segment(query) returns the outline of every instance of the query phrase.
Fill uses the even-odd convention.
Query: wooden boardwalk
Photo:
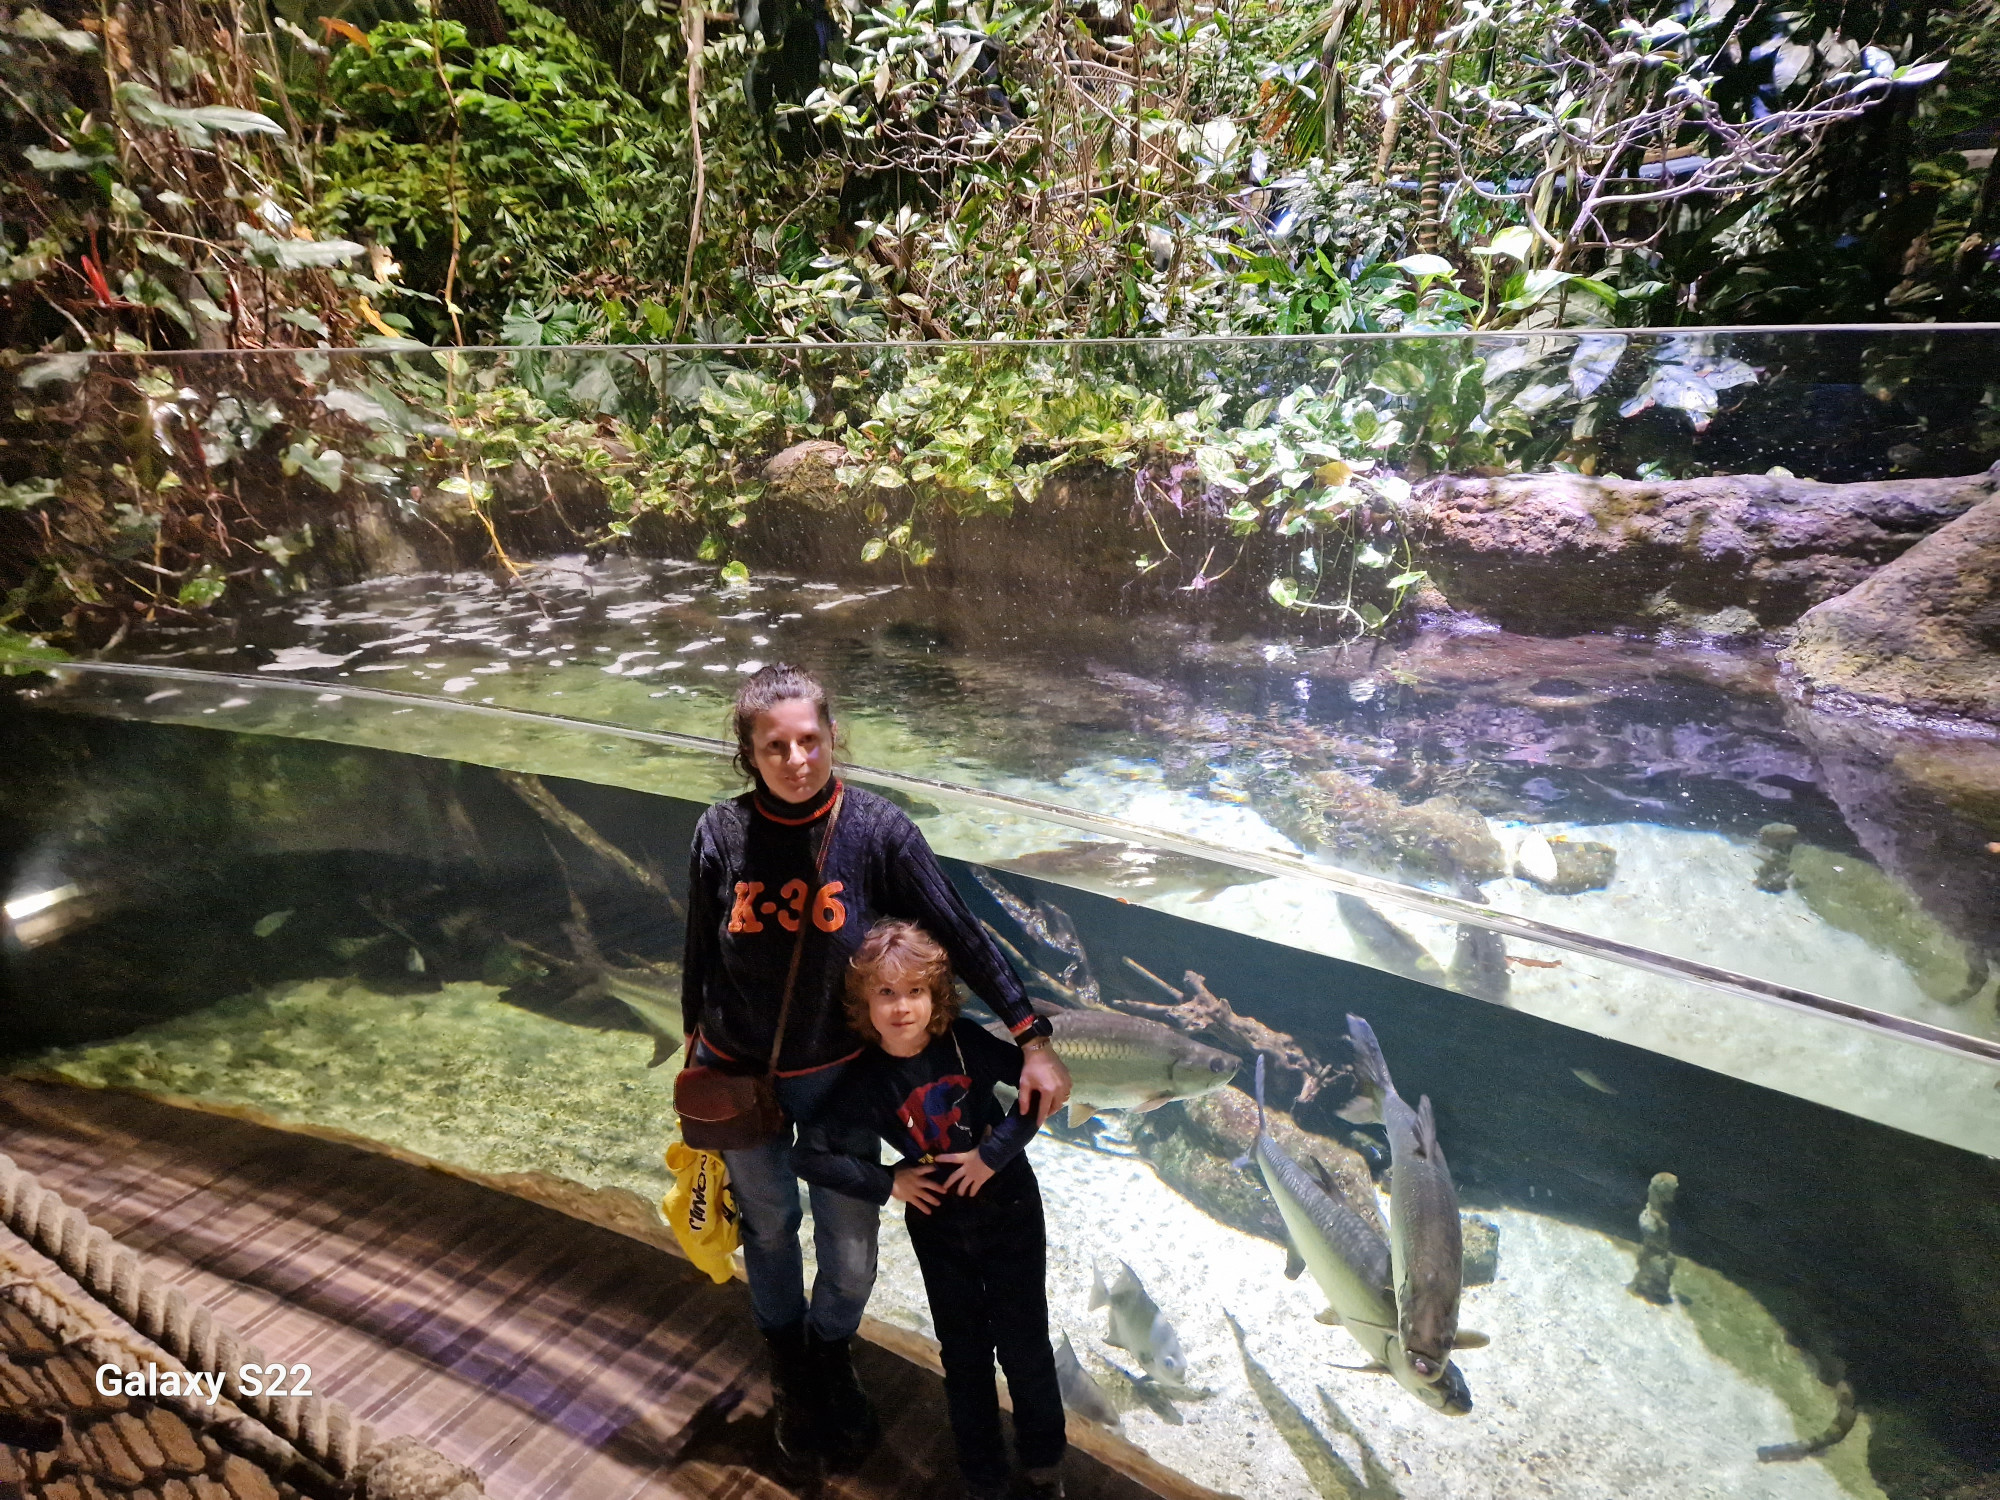
[[[346,1145],[127,1096],[10,1081],[0,1084],[0,1149],[146,1260],[151,1270],[248,1336],[270,1359],[311,1366],[315,1392],[342,1400],[384,1434],[404,1433],[477,1470],[494,1500],[782,1497],[791,1493],[769,1474],[768,1391],[742,1285],[717,1286],[675,1255],[505,1193]],[[958,1493],[939,1378],[908,1359],[858,1344],[857,1361],[889,1428],[880,1448],[859,1475],[830,1477],[819,1493],[842,1500],[890,1496],[940,1500]],[[1205,1493],[1157,1474],[1151,1487],[1094,1459],[1072,1450],[1068,1489],[1081,1500],[1144,1500],[1148,1495]]]

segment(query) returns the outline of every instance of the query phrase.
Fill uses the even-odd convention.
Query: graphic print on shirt
[[[958,1127],[967,1140],[959,1149],[969,1149],[970,1128],[961,1127],[962,1109],[971,1089],[971,1080],[965,1075],[948,1074],[913,1090],[897,1113],[921,1152],[933,1156],[954,1150],[952,1131]]]
[[[764,932],[765,928],[759,916],[775,916],[780,926],[788,933],[798,932],[811,900],[812,921],[822,932],[835,933],[845,925],[847,914],[846,905],[836,898],[845,888],[845,882],[833,881],[821,886],[815,896],[806,881],[796,878],[787,882],[779,892],[783,902],[759,899],[766,886],[763,882],[737,881],[734,886],[734,900],[726,930],[731,934]]]

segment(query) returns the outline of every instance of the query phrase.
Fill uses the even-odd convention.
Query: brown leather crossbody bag
[[[802,914],[785,981],[774,1040],[767,1067],[762,1074],[725,1071],[713,1066],[692,1063],[699,1027],[690,1032],[684,1066],[675,1081],[674,1102],[685,1144],[699,1151],[744,1150],[767,1144],[781,1135],[787,1123],[776,1093],[778,1065],[811,918]],[[814,886],[818,888],[844,799],[844,787],[837,791],[828,814],[816,860]]]

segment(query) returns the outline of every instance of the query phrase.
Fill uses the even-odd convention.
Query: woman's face
[[[933,1003],[929,986],[919,971],[910,965],[890,964],[879,970],[869,994],[870,1021],[881,1038],[883,1049],[894,1056],[914,1056],[928,1045]]]
[[[768,791],[786,802],[805,803],[815,797],[826,785],[832,774],[831,732],[821,722],[812,702],[804,698],[784,699],[754,717],[751,740],[752,760]]]

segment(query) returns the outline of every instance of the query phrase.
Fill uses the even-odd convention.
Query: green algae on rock
[[[1853,933],[1903,961],[1924,993],[1942,1004],[1956,1004],[1972,999],[1987,981],[1987,967],[1971,949],[1937,922],[1901,883],[1859,855],[1842,854],[1809,844],[1800,844],[1790,854],[1791,883],[1815,914],[1828,924]]]

